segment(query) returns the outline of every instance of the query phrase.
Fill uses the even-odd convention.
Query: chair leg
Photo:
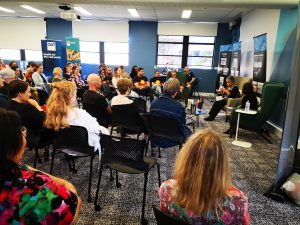
[[[73,166],[73,170],[72,168],[73,173],[77,173],[77,170],[75,164],[75,157],[71,157],[72,162]]]
[[[157,161],[157,166],[158,176],[159,188],[161,186],[161,182],[160,169],[160,165]]]
[[[121,184],[118,179],[118,171],[116,171],[116,187],[119,188],[121,187]]]
[[[147,139],[145,153],[145,157],[147,154],[147,153],[149,145],[149,136]]]
[[[112,135],[113,129],[114,125],[113,127],[113,123],[111,126],[110,135]]]
[[[113,175],[112,170],[113,169],[109,168],[110,172],[110,181],[113,181],[114,179]]]
[[[50,169],[50,174],[52,174],[54,161],[55,151],[55,149],[53,149],[52,154],[51,164]]]
[[[34,168],[36,168],[38,158],[39,154],[38,156],[38,150],[34,149],[35,151],[34,165]]]
[[[91,195],[91,184],[92,178],[93,164],[93,158],[95,157],[91,156],[90,167],[89,181],[88,192],[88,202],[92,202]]]
[[[152,143],[151,144],[151,155],[153,158],[154,155]]]
[[[143,198],[142,212],[141,217],[141,224],[144,225],[148,224],[148,222],[144,215],[145,214],[145,210],[146,196],[147,183],[148,179],[148,172],[145,172],[144,175],[144,183]]]
[[[44,162],[49,161],[49,150],[48,146],[45,146],[44,158]]]
[[[158,147],[158,149],[159,153],[158,158],[161,158],[161,154],[160,147]]]
[[[99,173],[97,185],[96,194],[94,203],[95,211],[100,211],[101,209],[100,205],[98,205],[98,198],[100,186],[101,179],[103,167],[103,163],[101,161],[100,166],[100,168]]]
[[[269,138],[267,137],[262,133],[260,133],[260,136],[264,139],[270,144],[273,144]]]
[[[73,170],[73,166],[72,166],[70,157],[67,155],[65,155],[67,162],[68,162],[69,170],[71,173]]]

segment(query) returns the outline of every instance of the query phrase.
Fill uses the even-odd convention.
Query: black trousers
[[[136,91],[139,95],[144,96],[149,96],[151,100],[152,98],[153,100],[153,96],[154,94],[157,98],[159,95],[150,87],[144,87],[146,88],[138,89],[134,89],[134,91]]]
[[[210,117],[215,118],[217,115],[227,103],[227,99],[222,99],[222,100],[214,102],[214,103],[209,113]]]

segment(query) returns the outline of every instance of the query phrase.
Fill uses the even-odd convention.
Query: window
[[[25,50],[25,57],[26,61],[34,61],[41,62],[43,61],[42,52],[43,51],[35,50]]]
[[[80,41],[80,49],[81,59],[81,63],[90,64],[99,64],[100,62],[100,43],[98,42],[90,42]]]
[[[21,58],[20,54],[20,50],[10,49],[0,49],[0,57],[4,60],[20,60]]]
[[[189,36],[163,36],[158,36],[157,53],[157,66],[162,67],[167,65],[173,67],[183,67],[187,65],[192,68],[212,69],[214,48],[215,37]]]
[[[125,43],[119,43],[105,42],[104,45],[104,52],[105,64],[112,65],[121,65],[128,66],[128,59],[129,47],[127,42]]]

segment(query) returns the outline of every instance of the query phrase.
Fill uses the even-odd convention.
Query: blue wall
[[[145,76],[152,77],[154,73],[154,69],[153,68],[156,63],[157,39],[157,22],[144,22],[130,21],[129,24],[129,65],[130,69],[133,65],[138,65],[139,67],[143,67],[145,70]]]

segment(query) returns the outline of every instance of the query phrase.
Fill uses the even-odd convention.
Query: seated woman
[[[49,91],[48,82],[46,78],[45,74],[43,74],[43,65],[39,64],[37,64],[36,67],[36,72],[33,73],[32,76],[33,83],[37,90],[39,97],[39,104],[44,106],[49,95]]]
[[[16,112],[0,109],[0,188],[0,225],[17,224],[72,224],[76,219],[81,205],[81,201],[74,186],[70,183],[64,180],[39,171],[21,163],[22,158],[26,147],[26,129],[21,124],[21,120]]]
[[[162,92],[162,88],[165,81],[166,80],[165,77],[161,77],[160,73],[159,71],[155,71],[155,73],[154,77],[150,79],[152,89],[157,93],[160,95]]]
[[[251,102],[250,103],[250,109],[253,110],[257,110],[258,108],[258,103],[256,95],[253,90],[253,84],[250,82],[248,82],[243,85],[242,93],[243,95],[241,106],[242,107],[239,107],[244,109],[247,101]],[[235,116],[234,116],[230,118],[230,128],[226,131],[222,133],[229,134],[231,138],[236,131],[236,125],[234,121],[236,121]],[[233,114],[235,110],[235,108],[232,113],[233,116]]]
[[[54,76],[52,80],[53,84],[55,82],[58,82],[66,80],[62,75],[62,69],[59,67],[55,67],[53,70],[53,74]]]
[[[248,200],[247,195],[231,184],[231,177],[228,156],[228,152],[224,143],[219,135],[211,130],[206,129],[198,132],[192,135],[185,144],[177,156],[173,173],[175,178],[166,181],[162,184],[159,191],[160,207],[163,212],[168,213],[172,216],[185,222],[191,224],[231,224],[248,225],[250,222],[250,217],[248,213]]]
[[[80,73],[80,69],[79,66],[75,65],[72,68],[72,74],[71,76],[72,78],[75,82],[77,89],[77,97],[78,97],[82,98],[81,97],[85,91],[88,87],[87,86],[83,80]]]
[[[76,86],[74,82],[64,81],[52,83],[53,90],[47,102],[47,113],[45,122],[45,126],[50,129],[57,130],[68,127],[72,125],[85,127],[88,132],[88,141],[90,146],[94,146],[95,151],[99,150],[99,155],[101,150],[100,147],[100,133],[109,134],[108,130],[104,127],[99,125],[96,119],[84,110],[78,108],[74,106],[76,102]]]
[[[209,113],[209,116],[205,118],[204,119],[204,120],[209,121],[213,121],[217,115],[221,110],[224,106],[226,106],[228,98],[236,98],[240,96],[239,90],[238,86],[235,85],[235,81],[233,76],[228,76],[226,79],[227,88],[221,87],[220,86],[220,91],[223,97],[223,99],[218,101],[215,101]]]

